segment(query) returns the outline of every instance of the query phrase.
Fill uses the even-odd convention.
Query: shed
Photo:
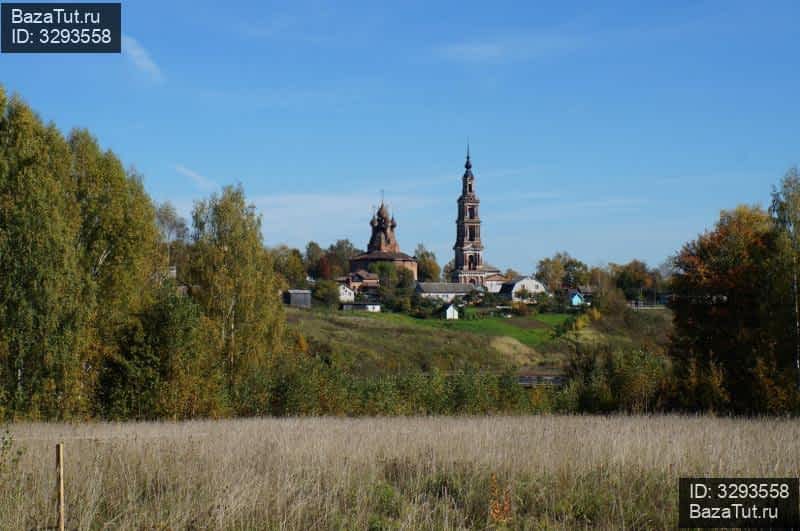
[[[446,320],[459,320],[459,315],[458,310],[454,304],[450,304],[445,308],[444,312],[444,316]]]
[[[283,295],[284,303],[292,307],[305,308],[311,308],[311,290],[295,289],[286,290]]]

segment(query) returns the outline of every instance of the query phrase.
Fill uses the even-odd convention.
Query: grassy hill
[[[498,316],[454,321],[435,319],[420,319],[397,313],[350,313],[323,309],[303,310],[287,308],[287,319],[290,325],[304,335],[314,351],[354,374],[370,376],[416,370],[439,370],[450,371],[468,368],[495,371],[513,368],[521,372],[543,374],[561,374],[571,353],[584,346],[601,344],[662,350],[667,340],[671,316],[668,311],[630,312],[617,319],[601,319],[580,330],[557,332],[569,318],[569,314],[540,314],[507,318]]]
[[[447,321],[436,319],[418,319],[403,314],[387,313],[349,313],[316,309],[309,311],[289,308],[287,312],[287,322],[305,336],[314,351],[328,356],[338,364],[357,374],[371,375],[416,369],[429,370],[435,368],[446,371],[470,367],[485,370],[502,370],[509,367],[524,369],[542,368],[550,372],[563,364],[563,356],[557,355],[542,356],[534,347],[551,341],[555,322],[565,320],[566,316],[553,319],[554,316],[504,319],[499,317],[476,320]]]

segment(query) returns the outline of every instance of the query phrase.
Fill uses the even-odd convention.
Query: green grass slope
[[[570,354],[585,347],[605,345],[614,348],[646,348],[657,353],[665,350],[671,325],[671,313],[667,311],[648,312],[626,312],[622,316],[604,317],[581,329],[557,335],[556,330],[570,318],[568,314],[539,314],[506,318],[497,316],[451,321],[440,319],[419,319],[404,314],[390,313],[343,312],[323,309],[303,310],[287,308],[287,319],[290,326],[300,332],[310,344],[312,351],[353,374],[371,376],[417,370],[433,370],[451,371],[468,368],[495,371],[511,368],[522,373],[555,374],[562,373]]]
[[[287,315],[288,324],[303,334],[315,352],[356,374],[373,375],[415,370],[430,370],[434,368],[445,371],[469,368],[500,371],[509,368],[528,370],[538,367],[560,366],[563,358],[557,352],[543,357],[535,348],[552,340],[553,325],[535,318],[521,318],[505,319],[500,317],[475,320],[448,321],[436,319],[418,319],[403,314],[387,313],[374,314],[359,312],[349,313],[316,309],[309,311],[288,308]]]

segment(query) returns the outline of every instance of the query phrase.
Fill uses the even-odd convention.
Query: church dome
[[[381,202],[381,205],[379,209],[377,214],[379,218],[383,218],[381,219],[388,220],[389,218],[389,214],[385,204]]]

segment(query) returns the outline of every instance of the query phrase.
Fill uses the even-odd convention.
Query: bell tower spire
[[[457,201],[458,207],[456,224],[457,228],[456,242],[453,248],[455,253],[454,260],[453,282],[483,285],[484,279],[483,245],[481,239],[481,222],[479,214],[480,201],[475,192],[475,178],[472,172],[472,166],[469,143],[468,142],[465,165],[465,171],[462,177],[462,192]]]

